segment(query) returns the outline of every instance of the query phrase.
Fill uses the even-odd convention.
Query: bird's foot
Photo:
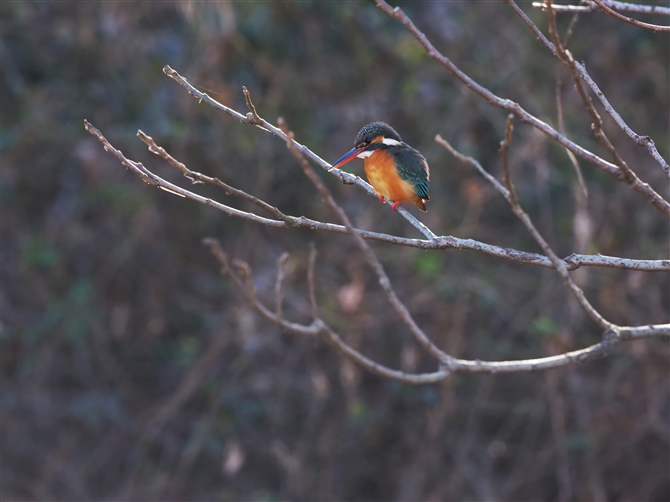
[[[384,196],[383,195],[379,195],[379,199],[382,204],[385,204],[386,203],[384,199]]]
[[[392,206],[391,206],[394,211],[397,211],[397,207],[401,204],[401,201],[397,201],[393,203]]]

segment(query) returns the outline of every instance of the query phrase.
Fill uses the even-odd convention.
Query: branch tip
[[[247,120],[251,123],[255,125],[262,125],[263,121],[258,114],[254,105],[251,99],[250,93],[244,85],[242,88],[245,99],[246,105],[250,112],[247,115]]]

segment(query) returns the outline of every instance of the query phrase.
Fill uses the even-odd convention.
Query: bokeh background
[[[466,89],[426,54],[404,27],[368,2],[50,2],[4,1],[0,6],[2,177],[2,339],[2,497],[15,500],[670,500],[668,343],[651,340],[625,344],[600,361],[545,373],[497,376],[457,375],[440,385],[412,387],[365,373],[319,342],[288,335],[255,316],[221,275],[202,238],[218,237],[230,255],[250,262],[261,297],[271,303],[278,256],[290,253],[285,310],[289,319],[308,321],[305,274],[310,241],[318,248],[318,294],[324,317],[353,345],[374,359],[410,371],[434,370],[434,362],[418,348],[391,308],[352,241],[344,236],[264,228],[151,188],[121,167],[82,126],[86,118],[127,155],[174,182],[190,184],[135,137],[140,128],[190,167],[263,198],[288,213],[336,222],[281,141],[196,101],[161,71],[167,63],[220,102],[246,112],[240,86],[248,87],[261,116],[271,121],[282,115],[301,142],[331,162],[349,149],[360,126],[375,120],[386,120],[427,157],[432,168],[430,212],[417,215],[436,232],[532,251],[539,250],[503,201],[471,168],[456,161],[432,139],[439,133],[500,177],[498,150],[506,115]],[[554,272],[468,252],[427,252],[375,243],[375,249],[403,300],[435,342],[456,356],[492,360],[547,356],[597,342],[599,333],[572,301]],[[522,202],[560,256],[578,252],[653,259],[668,258],[668,223],[647,201],[626,186],[580,160],[589,197],[585,200],[566,152],[527,126],[517,124],[510,157]],[[398,2],[441,50],[478,81],[556,126],[556,76],[560,75],[566,131],[579,144],[606,156],[591,134],[590,123],[566,73],[503,2]],[[577,21],[569,46],[635,131],[651,136],[668,159],[669,38],[596,14],[586,14]],[[668,274],[590,268],[574,275],[606,318],[621,324],[668,323]],[[418,233],[385,205],[324,173],[323,177],[358,227],[415,237]],[[659,166],[606,118],[606,131],[638,175],[668,197],[668,181]],[[201,184],[193,189],[244,210],[255,209]],[[523,2],[522,7],[546,32],[546,15]],[[570,15],[558,16],[563,33]],[[346,167],[362,175],[360,161]]]

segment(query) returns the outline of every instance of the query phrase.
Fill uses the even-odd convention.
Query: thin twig
[[[172,165],[182,172],[184,176],[195,184],[200,183],[207,183],[222,189],[227,195],[232,196],[246,200],[252,203],[271,214],[282,221],[288,221],[284,214],[277,208],[241,190],[235,188],[225,183],[217,178],[211,177],[195,171],[190,170],[187,166],[170,155],[164,148],[157,145],[151,136],[149,136],[139,129],[137,135],[148,147],[149,151],[165,159]]]
[[[230,279],[237,290],[242,294],[249,305],[262,317],[283,329],[292,333],[305,336],[317,336],[320,328],[314,323],[307,325],[291,322],[279,317],[257,300],[255,289],[249,287],[249,281],[251,273],[250,267],[244,262],[237,260],[236,263],[238,271],[244,271],[242,278],[232,268],[228,258],[218,240],[213,238],[204,238],[203,243],[209,247],[211,251],[219,262],[221,273]]]
[[[481,175],[494,186],[498,192],[502,194],[506,200],[510,195],[507,189],[494,177],[486,171],[476,159],[465,155],[455,150],[449,142],[438,134],[435,138],[435,141],[446,149],[454,156],[465,163],[469,163],[479,171]]]
[[[580,76],[589,86],[599,99],[607,112],[613,119],[624,133],[632,139],[640,146],[647,148],[648,152],[661,167],[665,172],[670,179],[670,166],[666,160],[660,155],[652,139],[648,136],[643,136],[636,133],[629,127],[620,115],[614,108],[595,82],[590,76],[582,63],[575,61],[575,65]],[[525,22],[538,38],[554,55],[558,57],[556,49],[553,45],[518,5],[512,0],[502,0],[509,5],[521,19]],[[556,11],[558,6],[554,6]]]
[[[604,11],[608,14],[620,20],[638,27],[647,29],[651,30],[655,32],[670,32],[670,26],[664,26],[647,23],[643,22],[627,16],[625,16],[614,10],[604,2],[601,0],[590,0],[596,4]]]
[[[250,112],[247,115],[247,119],[250,124],[256,125],[263,126],[263,121],[256,111],[256,109],[251,100],[250,94],[247,88],[243,85],[243,92],[245,99],[246,104]]]
[[[564,120],[562,98],[562,90],[563,82],[560,65],[556,71],[555,92],[555,96],[557,111],[558,130],[562,135],[567,135]],[[577,178],[578,183],[582,190],[584,197],[588,199],[588,190],[583,175],[581,167],[575,155],[570,150],[566,149],[566,153],[574,168]],[[572,35],[576,24],[580,16],[580,12],[575,12],[572,17],[566,30],[562,43],[565,46]]]
[[[514,114],[509,114],[507,118],[506,123],[504,139],[501,143],[499,150],[504,172],[503,181],[507,189],[507,193],[509,194],[509,200],[511,204],[518,204],[518,197],[514,185],[511,180],[508,163],[507,154],[511,141],[514,128]]]
[[[670,15],[670,7],[652,5],[636,4],[612,0],[605,0],[604,3],[610,7],[618,10],[623,11],[647,14],[657,14]],[[593,12],[599,10],[598,6],[590,0],[586,5],[555,5],[553,9],[557,12]],[[545,9],[547,3],[539,2],[532,2],[533,7]]]

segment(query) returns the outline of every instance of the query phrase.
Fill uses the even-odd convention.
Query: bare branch
[[[203,243],[209,247],[211,251],[219,262],[221,273],[230,279],[237,291],[241,293],[249,305],[262,317],[275,324],[286,331],[305,336],[316,336],[319,332],[319,327],[314,322],[310,325],[303,325],[291,322],[278,316],[267,308],[257,300],[254,289],[248,287],[248,282],[251,275],[250,267],[245,263],[238,260],[236,262],[238,270],[243,270],[246,277],[241,277],[233,271],[228,258],[218,240],[213,238],[204,238]]]
[[[401,381],[412,384],[432,384],[444,380],[451,374],[450,370],[444,368],[432,373],[415,374],[411,374],[388,368],[368,358],[357,351],[347,344],[331,329],[324,325],[322,335],[323,339],[343,355],[349,358],[371,372],[383,377]]]
[[[605,258],[612,265],[607,265],[616,268],[625,268],[639,270],[654,271],[669,270],[667,267],[670,262],[670,260],[648,260],[646,264],[639,263],[635,264],[630,262],[640,261],[642,260],[631,260],[614,257],[607,257],[599,254],[595,255],[588,255],[572,254],[564,259],[567,265],[568,270],[574,270],[580,266],[585,266],[591,263],[596,263]],[[625,260],[619,265],[615,265],[616,260]],[[638,268],[638,266],[647,266],[650,268]]]
[[[561,91],[563,83],[561,73],[561,67],[558,67],[556,73],[555,92],[555,96],[557,111],[558,128],[561,134],[566,135],[563,111],[563,107],[561,95]],[[585,198],[588,198],[588,189],[584,180],[582,170],[576,157],[571,151],[566,149],[568,157],[572,164],[576,174],[579,185]],[[569,28],[563,43],[568,39],[571,32]],[[573,22],[579,14],[575,13],[572,20]]]
[[[555,356],[534,359],[505,361],[475,361],[451,358],[448,367],[433,373],[415,375],[393,370],[370,360],[347,345],[317,317],[311,325],[303,325],[280,318],[260,303],[249,286],[250,268],[241,262],[237,262],[238,268],[244,271],[245,281],[234,273],[220,244],[214,239],[204,239],[205,244],[209,245],[221,266],[221,272],[228,277],[252,308],[261,316],[288,332],[305,336],[321,336],[341,353],[372,372],[381,376],[413,384],[434,383],[444,379],[452,372],[485,373],[502,373],[536,371],[560,367],[601,357],[618,341],[661,336],[670,338],[670,324],[632,327],[619,327],[609,331],[604,340],[587,348]],[[220,207],[229,214],[262,223],[269,220],[213,202],[173,185],[149,172],[142,164],[129,160],[118,150],[113,147],[95,127],[85,120],[85,128],[100,140],[106,150],[118,158],[120,162],[153,186],[162,186],[180,195],[214,207]],[[572,255],[565,259],[566,267],[590,264],[634,268],[641,270],[670,270],[670,260],[628,260],[612,257]],[[433,242],[399,238],[357,230],[356,234],[369,239],[373,234],[380,240],[393,243],[404,242],[406,246],[413,242],[432,246]],[[543,263],[549,258],[518,251],[502,249],[501,257],[507,253],[511,256],[518,254],[517,261],[537,257],[535,264],[549,266]],[[451,243],[458,249],[477,249],[477,247],[468,247],[468,239],[443,238],[454,239]],[[276,226],[288,228],[285,222],[278,221]],[[341,233],[351,233],[348,229],[342,227]]]
[[[654,325],[632,327],[623,327],[618,330],[621,339],[628,340],[638,339],[662,336],[665,337],[670,337],[670,324],[660,324]]]
[[[636,4],[612,0],[606,0],[601,2],[612,8],[622,11],[633,12],[647,14],[657,14],[670,15],[670,8],[663,6]],[[555,12],[593,12],[599,10],[598,6],[590,0],[584,5],[554,5]],[[537,2],[533,2],[531,6],[545,10],[547,3]]]
[[[670,32],[670,26],[664,26],[658,25],[642,22],[637,20],[621,14],[614,10],[604,2],[601,0],[590,0],[596,4],[604,11],[608,14],[620,20],[638,27],[647,29],[651,30],[655,32]]]
[[[512,139],[514,116],[513,114],[509,114],[506,121],[505,135],[500,147],[499,152],[504,170],[503,181],[507,189],[507,193],[510,195],[508,199],[512,205],[518,204],[518,198],[513,184],[511,180],[507,157],[507,153]]]
[[[223,182],[217,178],[207,176],[198,172],[192,171],[183,163],[174,158],[163,148],[157,145],[151,136],[149,136],[139,129],[137,134],[140,139],[147,144],[149,151],[165,159],[172,165],[181,171],[183,175],[195,184],[200,183],[207,183],[222,189],[227,195],[232,196],[246,200],[256,205],[279,219],[283,221],[289,222],[289,219],[277,208],[241,190],[235,188]]]
[[[582,63],[575,61],[575,66],[580,76],[589,86],[599,99],[607,112],[614,120],[624,133],[632,139],[640,146],[646,147],[650,154],[670,179],[670,166],[660,154],[657,149],[652,139],[648,136],[642,136],[634,132],[626,123],[620,115],[613,107],[595,82],[590,76]],[[520,8],[513,0],[502,0],[508,4],[529,27],[537,37],[557,58],[558,54],[554,46]],[[554,6],[554,10],[558,11],[558,6]]]

